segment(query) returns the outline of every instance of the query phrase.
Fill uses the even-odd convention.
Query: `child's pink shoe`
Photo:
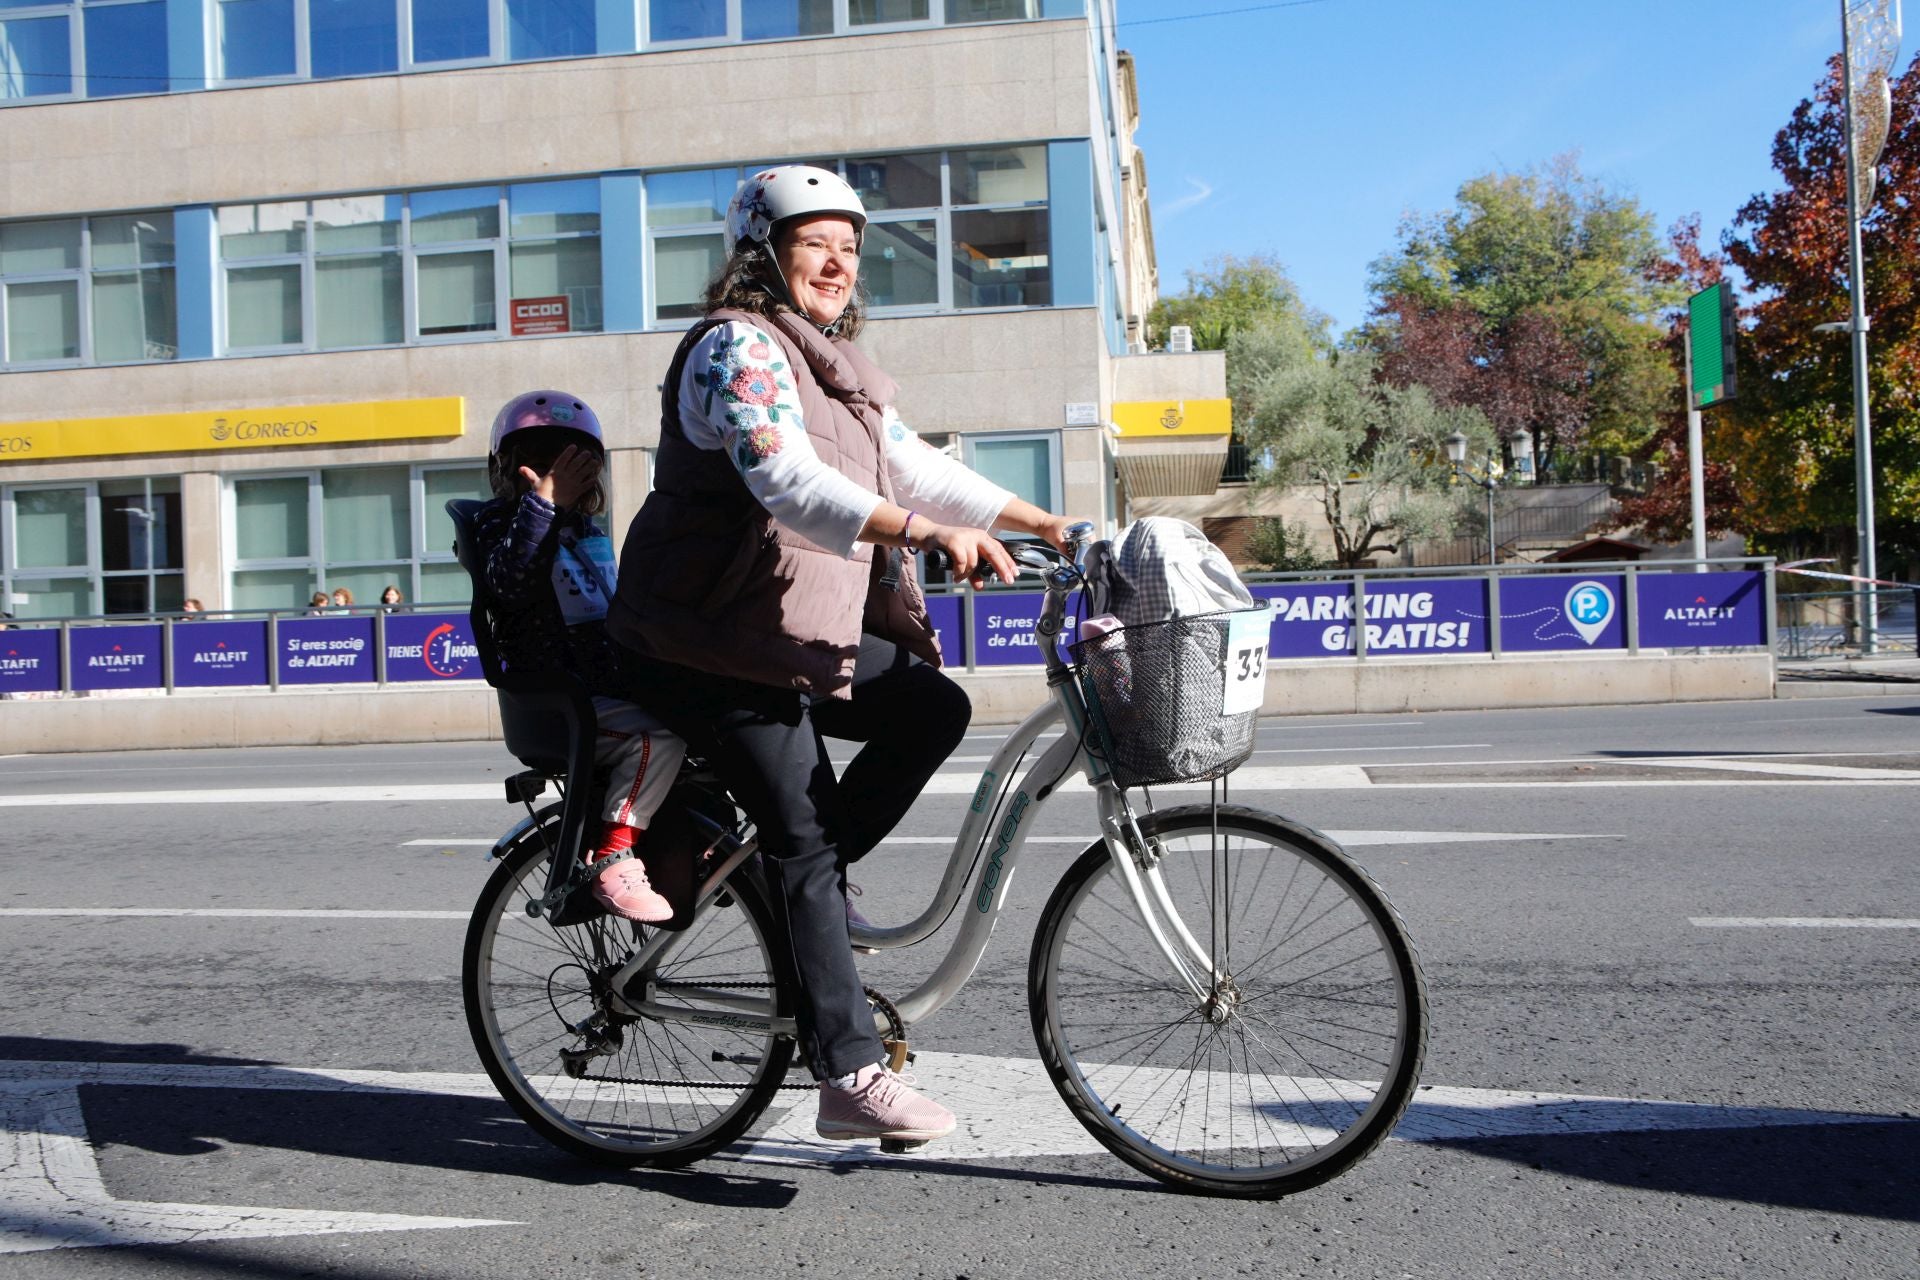
[[[652,887],[642,862],[629,854],[602,861],[592,888],[593,898],[608,911],[627,920],[645,923],[659,923],[672,917],[675,911],[669,901]]]

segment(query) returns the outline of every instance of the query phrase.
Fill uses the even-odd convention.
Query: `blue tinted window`
[[[416,63],[484,58],[490,55],[488,0],[413,0],[413,58]]]
[[[726,0],[649,0],[649,39],[654,42],[696,39],[717,39],[726,36]]]
[[[648,175],[645,180],[648,224],[652,226],[721,222],[739,182],[739,170],[730,167],[721,169],[671,172]]]
[[[290,76],[296,73],[294,13],[294,0],[222,0],[220,7],[220,26],[221,72],[225,79],[239,79]]]
[[[742,40],[766,40],[808,35],[831,34],[833,25],[832,0],[741,0]]]
[[[509,185],[507,189],[511,238],[517,238],[599,231],[599,183],[595,178],[563,181]]]
[[[398,40],[396,8],[392,0],[309,0],[311,75],[316,78],[324,78],[390,72],[398,67]]]
[[[595,53],[596,47],[595,0],[507,0],[509,59],[519,60]]]
[[[65,17],[14,19],[0,22],[0,97],[11,98],[68,94],[74,91],[69,45],[68,23]]]
[[[167,22],[165,0],[150,0],[146,3],[107,7],[89,7],[85,12],[84,32],[87,64],[87,93],[94,97],[139,93],[161,93],[169,90]]]

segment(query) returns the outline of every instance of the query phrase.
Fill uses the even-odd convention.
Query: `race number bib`
[[[594,536],[569,544],[563,543],[555,556],[552,573],[553,588],[566,623],[571,625],[604,619],[608,614],[609,598],[616,575],[614,555],[610,539],[605,536]]]
[[[1266,662],[1272,617],[1271,606],[1254,610],[1237,611],[1229,616],[1227,634],[1226,661],[1222,715],[1234,715],[1259,710],[1264,697]]]

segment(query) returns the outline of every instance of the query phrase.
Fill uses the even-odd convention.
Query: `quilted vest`
[[[724,451],[698,449],[681,430],[678,406],[681,382],[691,350],[708,330],[727,321],[744,321],[770,334],[786,354],[810,444],[823,462],[868,491],[892,501],[882,433],[882,409],[896,394],[896,384],[845,340],[829,339],[790,311],[769,317],[721,309],[690,330],[677,349],[662,388],[662,418],[653,489],[631,524],[621,553],[619,580],[606,625],[614,638],[647,657],[778,687],[846,698],[863,629],[893,642],[938,666],[941,654],[918,584],[886,551],[862,542],[849,558],[778,525],[752,495]]]

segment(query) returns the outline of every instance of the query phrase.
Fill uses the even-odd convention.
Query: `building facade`
[[[837,168],[860,190],[872,214],[862,272],[874,317],[861,344],[903,387],[900,410],[910,424],[1000,482],[1045,506],[1109,521],[1122,517],[1125,445],[1112,426],[1118,383],[1149,399],[1224,394],[1209,369],[1167,357],[1128,356],[1154,288],[1131,62],[1113,48],[1114,0],[62,0],[0,7],[0,607],[20,618],[167,612],[196,597],[207,609],[292,609],[315,591],[349,588],[361,604],[396,585],[409,602],[465,600],[441,504],[483,491],[487,424],[508,396],[533,387],[564,387],[592,402],[609,428],[612,521],[617,534],[647,492],[660,386],[680,334],[722,255],[726,201],[744,175],[769,162],[805,161]],[[1163,378],[1116,373],[1121,364],[1165,360]]]

